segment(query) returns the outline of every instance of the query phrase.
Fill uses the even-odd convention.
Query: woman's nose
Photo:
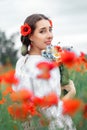
[[[53,36],[52,32],[47,32],[47,36],[51,38],[53,37]]]

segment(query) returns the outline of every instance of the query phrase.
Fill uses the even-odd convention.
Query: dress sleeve
[[[27,57],[22,57],[17,61],[15,69],[15,76],[19,81],[18,85],[14,85],[13,83],[12,88],[14,91],[17,91],[24,88],[27,89],[28,84],[29,86],[29,81],[28,74],[27,76],[23,70],[25,62]]]
[[[15,71],[15,75],[20,75],[21,73],[21,69],[25,61],[25,59],[26,58],[22,57],[17,61]]]

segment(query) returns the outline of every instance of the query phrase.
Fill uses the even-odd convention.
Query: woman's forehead
[[[50,24],[49,20],[41,19],[43,20],[38,21],[36,24],[36,28],[40,28],[49,27],[50,25]]]

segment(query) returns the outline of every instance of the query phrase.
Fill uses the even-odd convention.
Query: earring
[[[27,53],[28,49],[26,45],[22,45],[21,50],[21,54],[25,56]]]

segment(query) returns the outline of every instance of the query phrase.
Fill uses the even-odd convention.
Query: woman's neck
[[[41,51],[34,51],[30,49],[28,52],[29,55],[41,55]]]

